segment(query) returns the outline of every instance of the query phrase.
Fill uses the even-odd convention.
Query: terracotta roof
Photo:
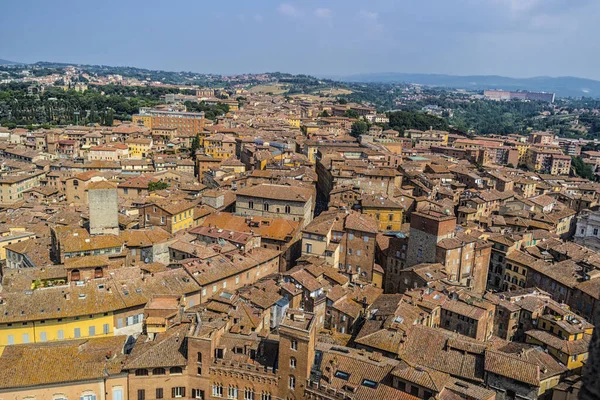
[[[6,389],[11,388],[25,388],[34,386],[64,384],[75,382],[95,380],[102,380],[107,375],[115,375],[121,373],[121,364],[124,359],[123,348],[128,336],[115,336],[100,338],[33,344],[7,346],[0,358],[0,388]]]
[[[143,335],[139,337],[127,363],[124,365],[124,369],[153,368],[161,367],[184,366],[187,364],[187,344],[186,335],[190,327],[188,324],[183,324],[177,327],[169,329],[166,332],[158,333],[153,340],[149,340],[148,337]]]
[[[507,377],[534,386],[540,386],[540,369],[538,365],[520,359],[506,353],[488,350],[485,355],[485,371],[493,373],[500,376]]]
[[[296,202],[306,202],[312,199],[312,190],[303,187],[295,186],[278,185],[270,184],[262,184],[239,189],[237,192],[237,196],[243,196],[287,201]]]

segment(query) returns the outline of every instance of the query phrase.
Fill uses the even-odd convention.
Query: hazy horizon
[[[599,58],[600,42],[593,39],[595,22],[600,16],[600,2],[559,0],[433,0],[421,2],[382,0],[366,3],[353,0],[264,1],[256,4],[234,0],[224,4],[198,2],[170,3],[147,1],[88,3],[66,0],[58,3],[37,0],[9,1],[4,3],[0,21],[0,34],[4,39],[0,48],[0,58],[12,61],[30,63],[41,61],[118,66],[227,75],[276,71],[324,76],[344,76],[369,73],[391,73],[469,75],[495,75],[517,78],[540,77],[576,77],[600,80],[600,72],[593,66]]]

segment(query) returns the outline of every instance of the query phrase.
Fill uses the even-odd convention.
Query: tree
[[[354,110],[349,109],[348,111],[347,109],[344,115],[344,116],[349,118],[358,119],[359,117],[359,113]]]
[[[326,111],[328,110],[324,110],[318,115],[321,117],[326,118],[330,116],[328,112]]]
[[[586,179],[593,180],[594,178],[594,171],[591,165],[584,162],[582,158],[577,156],[572,156],[572,166],[575,170],[576,174],[581,177]]]
[[[367,133],[369,128],[368,124],[366,122],[362,121],[358,121],[354,122],[351,128],[351,136],[355,137],[359,137],[359,136]]]
[[[168,183],[161,180],[159,181],[153,181],[149,182],[148,187],[149,192],[153,192],[154,191],[167,189],[169,187]]]
[[[338,104],[344,105],[348,103],[348,101],[347,100],[343,98],[339,98],[337,102],[338,102]]]
[[[196,152],[201,146],[200,136],[201,135],[197,134],[196,135],[192,141],[191,146],[191,154],[194,159],[195,159]]]

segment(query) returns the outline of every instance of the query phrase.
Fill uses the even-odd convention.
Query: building
[[[279,337],[280,335],[278,360],[279,370],[279,395],[283,398],[303,398],[305,383],[311,375],[311,371],[315,354],[315,349],[317,326],[314,315],[300,310],[288,309],[286,314],[279,327]]]
[[[117,185],[106,181],[99,181],[88,185],[89,223],[89,230],[91,235],[97,235],[106,234],[119,235],[118,206]]]
[[[129,157],[128,146],[125,144],[119,143],[108,145],[100,145],[91,147],[88,151],[88,161],[119,161],[125,159]]]
[[[454,237],[456,225],[456,218],[448,213],[441,213],[433,211],[425,212],[412,212],[411,219],[410,231],[407,254],[407,266],[411,266],[422,263],[434,263],[436,255],[436,247],[440,241]]]
[[[139,228],[145,228],[155,226],[160,227],[170,233],[174,233],[180,230],[191,228],[194,224],[194,212],[195,204],[186,200],[157,200],[150,203],[142,205],[139,209]]]
[[[26,231],[26,228],[14,227],[10,227],[0,232],[0,260],[6,260],[7,256],[6,247],[15,243],[20,243],[31,239],[35,239],[36,235],[34,233]],[[6,265],[10,267],[10,263],[8,260]]]
[[[210,215],[197,227],[189,231],[190,235],[199,232],[203,232],[202,228],[213,229],[217,231],[228,232],[241,232],[260,236],[260,242],[262,247],[279,251],[281,252],[280,261],[280,267],[282,272],[288,270],[293,266],[295,261],[301,254],[301,222],[279,218],[246,217],[238,216],[230,213],[220,212],[216,214]]]
[[[324,259],[326,263],[335,268],[352,282],[370,282],[375,286],[381,288],[383,284],[383,269],[375,261],[375,250],[378,227],[375,219],[354,211],[346,212],[328,211],[321,214],[302,230],[302,255],[308,257],[316,257]]]
[[[126,357],[124,353],[127,336],[118,336],[114,337],[82,339],[55,343],[44,343],[28,344],[6,348],[0,357],[0,396],[4,398],[45,399],[89,399],[122,400],[127,398],[128,388],[127,374],[122,371],[122,364]]]
[[[204,131],[205,117],[203,112],[196,113],[190,112],[170,111],[166,111],[148,108],[140,108],[139,113],[132,116],[132,123],[140,125],[153,130],[159,128],[176,128],[179,135],[189,135],[194,136]]]
[[[24,173],[12,174],[0,176],[0,204],[14,204],[24,199],[24,192],[32,188],[40,185],[41,181],[46,176],[46,172],[40,171],[29,173]]]
[[[149,156],[151,152],[153,143],[152,138],[147,138],[140,137],[136,138],[128,138],[125,142],[128,148],[129,157],[134,158],[145,158]]]
[[[404,214],[404,208],[400,202],[392,198],[381,195],[373,195],[363,194],[360,198],[360,208],[362,213],[370,216],[376,219],[378,223],[380,231],[399,231],[403,222]]]
[[[299,186],[293,186],[269,184],[262,184],[238,189],[236,193],[236,214],[243,216],[254,216],[268,218],[281,218],[301,222],[303,227],[310,223],[313,219],[314,207],[314,201],[313,190]]]
[[[577,218],[577,223],[574,237],[574,241],[579,244],[596,251],[600,251],[600,212],[598,211],[584,210]]]
[[[488,90],[484,90],[484,98],[491,100],[526,100],[543,101],[553,103],[555,98],[555,93],[538,92],[518,91],[489,90]]]

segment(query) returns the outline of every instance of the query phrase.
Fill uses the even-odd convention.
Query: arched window
[[[254,393],[254,389],[248,388],[244,390],[244,400],[255,400]]]
[[[77,269],[73,269],[71,272],[71,280],[74,281],[79,281],[81,277],[80,275],[80,271]]]
[[[296,368],[296,362],[297,362],[295,358],[296,357],[290,357],[290,367],[292,368]]]
[[[263,211],[269,211],[269,204],[267,203],[263,203]]]
[[[152,372],[152,375],[164,375],[166,374],[166,370],[163,368],[154,368]]]
[[[170,370],[170,374],[182,374],[183,371],[181,367],[171,367]]]
[[[295,376],[291,375],[289,377],[289,388],[293,390],[294,388],[295,390],[296,380]]]
[[[136,369],[135,372],[135,376],[148,376],[148,370],[146,369]]]
[[[253,201],[249,201],[248,206],[251,210],[252,209],[254,208],[254,204]]]
[[[285,208],[285,212],[286,214],[290,214],[291,210],[290,206],[288,205],[286,205]]]

